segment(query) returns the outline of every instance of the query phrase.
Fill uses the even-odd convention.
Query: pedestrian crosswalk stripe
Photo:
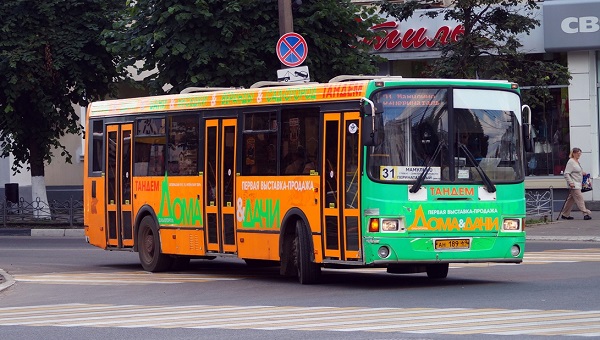
[[[538,252],[525,252],[523,264],[534,264],[557,263],[589,262],[600,262],[600,248],[590,248],[586,249],[571,249],[549,250]]]
[[[14,275],[14,280],[22,282],[29,282],[51,284],[75,284],[98,285],[112,285],[135,284],[139,285],[152,284],[167,284],[193,282],[193,283],[219,281],[227,281],[243,279],[246,276],[238,275],[221,275],[194,273],[178,274],[180,273],[153,273],[142,271],[134,272],[115,272],[91,273],[87,272],[34,274],[24,275]]]
[[[32,326],[144,328],[198,328],[321,331],[348,332],[352,331],[398,333],[469,335],[477,334],[498,335],[527,335],[600,337],[600,310],[560,310],[473,308],[389,308],[317,306],[313,307],[291,306],[229,306],[205,305],[171,306],[120,305],[104,304],[59,304],[51,305],[12,307],[3,307],[0,313],[0,326]]]

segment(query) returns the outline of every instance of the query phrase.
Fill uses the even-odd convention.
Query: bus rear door
[[[204,182],[205,239],[207,252],[224,253],[233,253],[237,251],[235,226],[235,208],[234,204],[235,190],[236,129],[237,125],[236,119],[207,119],[205,123],[205,139]]]
[[[106,142],[106,166],[105,185],[106,191],[107,231],[108,247],[133,247],[131,186],[132,186],[131,164],[132,146],[132,124],[115,124],[113,125],[107,125]]]
[[[325,258],[332,260],[351,261],[361,260],[360,248],[359,201],[360,175],[359,170],[360,150],[360,121],[358,112],[346,112],[342,113],[332,113],[324,115],[323,157],[321,173],[322,173],[323,217],[324,252]]]

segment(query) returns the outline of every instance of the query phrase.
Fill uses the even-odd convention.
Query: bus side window
[[[282,110],[281,117],[282,124],[281,133],[281,164],[280,173],[286,175],[305,175],[310,174],[311,170],[317,170],[317,166],[316,161],[318,158],[320,148],[319,137],[319,118],[320,112],[318,108],[308,107],[295,109]]]
[[[275,132],[271,133],[267,133],[245,134],[243,138],[243,175],[276,175],[276,169],[276,144],[277,136]]]
[[[277,160],[276,156],[278,143],[277,138],[278,125],[276,111],[268,111],[264,112],[254,112],[244,113],[244,120],[242,134],[242,175],[275,175],[277,168]]]
[[[165,172],[166,152],[165,118],[153,118],[151,119],[140,119],[136,121],[135,153],[134,160],[134,176],[164,176]]]
[[[148,171],[148,176],[163,176],[165,172],[165,145],[161,143],[162,144],[152,144],[150,150],[150,159]]]
[[[297,150],[291,153],[291,156],[285,169],[284,174],[288,175],[295,174],[302,174],[305,166],[305,153],[303,147],[298,147]]]
[[[102,120],[97,120],[92,122],[92,129],[91,134],[92,143],[90,143],[91,149],[89,152],[91,161],[90,164],[92,173],[101,173],[104,168],[104,161],[103,157],[104,153],[104,125]]]
[[[168,160],[168,166],[167,173],[169,176],[174,175],[197,175],[198,171],[197,167],[198,153],[198,127],[199,125],[198,116],[178,116],[169,118],[169,137]]]
[[[256,148],[255,150],[256,142],[256,138],[252,135],[245,135],[243,139],[243,175],[255,174],[257,173],[256,162]]]

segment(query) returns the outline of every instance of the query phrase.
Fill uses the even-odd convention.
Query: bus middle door
[[[234,203],[235,189],[236,132],[237,119],[206,119],[205,124],[205,138],[204,181],[205,195],[204,199],[205,205],[205,239],[207,252],[220,253],[233,253],[237,252],[235,226],[235,208]]]
[[[106,142],[106,177],[105,175],[106,187],[107,235],[107,245],[120,248],[133,246],[132,209],[131,195],[132,179],[131,166],[132,144],[132,124],[117,124],[113,125],[107,125]]]
[[[342,113],[332,113],[324,115],[323,143],[322,180],[323,224],[324,246],[324,255],[326,259],[346,261],[356,261],[361,259],[360,246],[359,199],[360,195],[359,191],[360,185],[359,161],[361,156],[360,141],[360,114],[356,112],[346,112]]]

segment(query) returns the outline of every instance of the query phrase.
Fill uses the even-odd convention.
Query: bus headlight
[[[406,230],[403,218],[398,219],[388,218],[384,219],[374,218],[369,219],[368,232],[405,232]]]
[[[521,220],[517,218],[507,218],[503,220],[502,229],[504,231],[520,231],[521,229]]]
[[[382,222],[381,228],[383,232],[397,231],[399,226],[399,221],[394,219],[384,219]]]

